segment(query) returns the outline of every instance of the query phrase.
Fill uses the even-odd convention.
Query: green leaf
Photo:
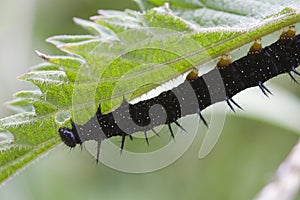
[[[71,43],[77,43],[92,40],[97,38],[96,36],[86,35],[63,35],[61,36],[54,36],[47,39],[46,41],[53,44],[54,45],[59,46]]]
[[[100,10],[98,16],[91,17],[91,21],[74,18],[76,23],[89,31],[91,35],[69,35],[51,37],[46,41],[53,44],[67,55],[61,56],[51,56],[37,52],[44,62],[31,68],[29,72],[19,77],[20,80],[33,83],[39,90],[31,91],[22,91],[15,94],[15,99],[6,104],[19,113],[0,120],[0,128],[1,132],[9,131],[14,137],[13,142],[5,142],[1,145],[0,158],[0,181],[5,180],[26,164],[59,143],[57,129],[63,125],[69,126],[70,116],[78,124],[84,123],[92,117],[100,104],[103,112],[107,113],[118,107],[124,97],[128,100],[133,100],[158,86],[208,62],[222,55],[249,43],[256,39],[300,22],[300,7],[297,1],[282,2],[278,0],[247,1],[233,0],[167,0],[151,0],[145,1],[137,1],[143,12],[128,10],[123,11]]]

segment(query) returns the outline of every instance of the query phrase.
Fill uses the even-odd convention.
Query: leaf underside
[[[276,0],[247,1],[231,0],[169,0],[167,5],[164,0],[137,0],[142,12],[130,10],[120,11],[100,10],[98,16],[92,17],[90,21],[75,18],[75,23],[89,31],[90,35],[60,36],[55,36],[46,40],[65,52],[65,56],[50,56],[37,52],[44,62],[31,68],[30,72],[19,77],[20,80],[33,83],[40,90],[34,91],[21,91],[15,94],[13,100],[7,103],[8,107],[19,113],[0,120],[0,132],[10,131],[15,139],[11,142],[0,141],[0,181],[7,179],[25,165],[60,142],[57,132],[58,128],[64,124],[68,124],[71,115],[77,124],[83,123],[91,119],[100,103],[102,111],[106,113],[116,108],[124,98],[131,100],[182,74],[202,65],[207,62],[257,39],[281,29],[300,22],[300,8],[296,0],[287,2]]]

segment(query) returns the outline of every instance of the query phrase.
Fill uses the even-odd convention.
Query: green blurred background
[[[47,155],[25,169],[0,188],[0,200],[7,200],[19,199],[26,200],[41,199],[45,200],[64,199],[80,200],[85,199],[164,199],[205,199],[239,200],[252,199],[271,178],[280,163],[286,156],[298,139],[297,134],[272,124],[238,116],[229,116],[226,121],[221,137],[213,151],[203,160],[198,159],[198,152],[202,138],[201,133],[188,151],[177,162],[166,168],[149,174],[128,174],[116,171],[101,165],[96,165],[94,159],[85,150],[81,151],[77,149],[70,151],[62,145],[56,148]],[[0,68],[2,72],[0,76],[0,103],[10,100],[13,93],[21,89],[33,87],[31,85],[22,83],[16,80],[17,76],[27,71],[29,67],[41,61],[34,53],[36,49],[46,53],[55,54],[60,53],[52,46],[44,42],[47,37],[62,34],[81,34],[86,32],[72,22],[73,17],[87,18],[96,14],[98,9],[114,9],[123,10],[127,8],[138,9],[134,2],[130,0],[50,0],[0,0]],[[291,83],[287,76],[283,76],[272,81],[279,84],[300,98],[300,88]],[[12,113],[1,105],[0,110],[0,118]]]

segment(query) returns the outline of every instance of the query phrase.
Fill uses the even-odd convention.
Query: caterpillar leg
[[[122,153],[124,148],[126,136],[126,135],[123,131],[122,136],[121,149],[121,153]]]
[[[181,129],[185,132],[187,133],[187,131],[176,121],[173,122]]]
[[[236,112],[233,106],[231,105],[233,104],[241,110],[243,110],[243,108],[231,98],[227,97],[226,96],[226,101],[231,110],[235,113]]]
[[[201,113],[200,109],[198,109],[197,113],[199,116],[201,120],[208,129],[208,123],[207,122]]]
[[[169,122],[168,127],[169,128],[172,138],[175,139],[175,137],[170,123]]]
[[[147,143],[148,147],[149,146],[149,142],[148,138],[147,131],[144,131],[145,139]]]
[[[259,81],[259,85],[258,85],[260,89],[261,89],[265,96],[266,95],[268,97],[269,97],[268,93],[272,95],[271,91],[267,88],[265,87],[261,81]]]
[[[300,76],[300,72],[296,70],[296,69],[293,65],[292,70],[296,75]]]
[[[98,141],[97,152],[96,164],[97,163],[99,163],[100,153],[101,145],[101,141]]]
[[[299,83],[292,73],[290,72],[288,73],[291,79],[297,84],[299,84]]]
[[[129,135],[130,140],[133,141],[133,139],[132,135]]]
[[[159,137],[160,137],[158,133],[152,128],[153,129],[151,129],[153,133]]]

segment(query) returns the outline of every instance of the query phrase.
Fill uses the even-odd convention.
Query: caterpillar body
[[[86,123],[82,125],[78,125],[71,121],[72,128],[61,127],[58,131],[63,142],[68,146],[72,148],[78,144],[80,145],[84,142],[90,140],[98,141],[99,144],[97,156],[97,160],[99,159],[100,145],[102,140],[116,136],[122,136],[121,151],[124,147],[126,136],[132,139],[132,133],[143,131],[148,144],[147,132],[152,130],[155,134],[159,134],[153,128],[163,124],[167,125],[173,138],[174,135],[171,124],[174,124],[183,130],[186,130],[176,121],[180,118],[184,116],[197,113],[205,125],[208,125],[201,113],[207,107],[217,102],[226,101],[230,108],[235,112],[235,107],[242,109],[233,99],[234,95],[248,88],[258,86],[267,97],[272,92],[263,84],[268,80],[281,74],[288,73],[293,81],[298,82],[294,75],[300,75],[296,69],[300,64],[300,34],[296,35],[294,27],[290,27],[290,29],[282,34],[277,42],[262,48],[260,42],[256,41],[249,51],[247,55],[231,63],[230,59],[222,58],[219,62],[216,68],[201,76],[188,76],[184,82],[171,90],[163,92],[156,97],[133,104],[129,103],[124,99],[122,104],[118,108],[112,112],[107,114],[101,114],[100,105],[95,115]],[[190,96],[190,89],[186,88],[191,88],[194,94]],[[152,109],[155,105],[159,105],[156,109]]]

